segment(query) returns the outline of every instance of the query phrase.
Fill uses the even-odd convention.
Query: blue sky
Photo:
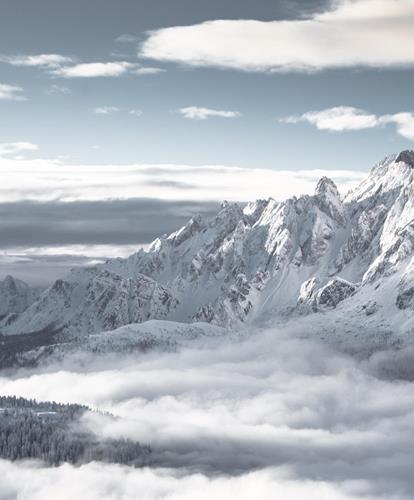
[[[0,187],[0,276],[11,272],[34,281],[60,275],[70,266],[114,255],[126,255],[162,233],[174,230],[197,211],[210,217],[222,199],[245,202],[260,197],[282,198],[312,192],[317,181],[323,174],[332,177],[343,193],[357,183],[373,164],[390,154],[414,147],[413,83],[414,79],[414,1],[410,0],[255,0],[124,0],[120,1],[100,0],[15,0],[4,4],[0,18],[0,173],[2,180]]]
[[[387,154],[409,147],[412,141],[397,134],[392,123],[368,129],[341,132],[321,131],[305,122],[294,125],[279,122],[284,117],[339,106],[350,106],[381,115],[413,110],[412,86],[414,72],[411,68],[375,67],[358,67],[326,69],[310,73],[306,71],[271,72],[210,67],[184,66],[178,62],[139,58],[137,46],[148,38],[148,31],[170,26],[192,25],[214,19],[255,19],[269,21],[280,19],[300,19],[332,8],[328,2],[227,2],[176,1],[172,2],[143,0],[70,2],[46,0],[35,2],[18,0],[4,7],[0,22],[1,55],[9,58],[39,54],[60,54],[82,63],[120,61],[163,69],[161,73],[140,75],[126,73],[118,77],[70,78],[53,75],[38,66],[24,67],[4,63],[0,65],[0,83],[22,87],[26,101],[0,101],[3,118],[0,125],[1,143],[27,141],[37,144],[42,157],[65,157],[68,163],[137,163],[219,164],[278,169],[347,169],[364,170]],[[204,120],[186,120],[177,110],[190,106],[235,111],[242,115],[233,119],[214,117]],[[93,113],[100,106],[120,109],[104,115]],[[129,43],[115,41],[123,33],[137,38]],[[129,114],[130,110],[140,110],[140,116]]]

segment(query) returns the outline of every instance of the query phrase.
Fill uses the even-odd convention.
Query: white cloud
[[[99,436],[107,438],[129,438],[152,444],[153,452],[150,467],[138,468],[96,463],[74,467],[67,465],[47,468],[38,463],[0,461],[1,484],[0,497],[37,500],[49,498],[69,499],[76,498],[121,500],[144,499],[193,500],[227,499],[352,500],[407,500],[411,498],[414,485],[411,465],[414,458],[414,394],[412,377],[402,381],[386,374],[413,376],[413,348],[380,352],[360,361],[314,340],[322,333],[315,326],[322,320],[311,317],[297,319],[294,327],[282,327],[254,334],[250,331],[227,332],[221,337],[182,341],[176,325],[173,334],[182,347],[170,351],[131,355],[60,357],[50,366],[17,371],[10,376],[0,376],[0,394],[64,402],[81,403],[113,413],[116,419],[94,413],[85,415],[82,422]],[[143,332],[157,328],[150,323],[141,327]],[[332,339],[331,332],[326,328],[326,338]]]
[[[49,95],[69,95],[73,92],[67,87],[54,84],[47,89],[46,89],[45,93]]]
[[[414,65],[414,2],[410,0],[341,0],[330,3],[332,10],[316,14],[308,19],[272,21],[268,22],[252,20],[216,20],[190,26],[179,26],[160,29],[150,32],[148,39],[141,45],[140,56],[163,61],[171,61],[196,66],[212,66],[252,71],[313,71],[329,68],[361,66],[366,67],[401,67]]]
[[[119,61],[115,62],[102,62],[82,63],[71,66],[66,66],[55,69],[52,73],[57,76],[60,76],[66,78],[83,78],[106,77],[117,77],[126,73],[132,69],[136,68],[136,64],[124,61]]]
[[[14,142],[12,143],[0,143],[0,157],[17,153],[25,151],[36,151],[39,149],[38,145],[28,142]]]
[[[354,130],[358,130],[368,128],[372,128],[377,126],[381,123],[376,115],[367,113],[363,110],[352,107],[342,106],[335,107],[319,111],[313,111],[307,112],[299,116],[291,116],[281,120],[282,122],[295,124],[301,122],[307,122],[315,126],[320,130],[331,130],[335,131]]]
[[[2,479],[0,494],[4,499],[41,500],[56,498],[60,500],[71,500],[75,498],[94,500],[134,500],[138,498],[144,500],[227,500],[236,498],[240,500],[273,500],[278,497],[287,500],[356,500],[360,498],[367,500],[379,500],[370,494],[371,486],[362,482],[338,484],[332,484],[316,479],[301,481],[291,477],[287,470],[273,469],[258,471],[232,476],[224,476],[210,477],[204,474],[186,472],[178,473],[173,471],[153,468],[135,468],[94,462],[86,465],[74,466],[66,464],[62,466],[48,468],[35,463],[28,462],[16,463],[0,461],[0,472]],[[391,500],[409,500],[401,496],[393,496]]]
[[[164,73],[166,70],[162,68],[152,67],[140,67],[132,72],[135,74],[140,75],[152,75],[157,74]]]
[[[129,34],[120,34],[115,40],[115,42],[120,43],[135,43],[139,40],[137,36]]]
[[[285,170],[255,169],[213,165],[199,166],[168,164],[96,165],[77,165],[43,159],[18,161],[10,159],[0,159],[0,201],[37,200],[60,200],[65,201],[123,199],[135,198],[143,193],[149,198],[174,200],[237,201],[247,201],[271,196],[277,199],[284,199],[290,196],[313,193],[317,181],[324,176],[331,177],[338,185],[342,192],[346,192],[365,176],[364,172],[341,170]]]
[[[129,114],[134,116],[138,117],[142,116],[143,113],[142,110],[138,109],[131,109],[129,112]]]
[[[241,113],[236,111],[220,110],[213,109],[202,107],[190,106],[182,108],[177,111],[186,119],[199,120],[204,120],[210,117],[235,118],[240,117]]]
[[[385,120],[388,120],[389,123],[395,123],[397,127],[397,132],[402,136],[406,138],[414,141],[414,113],[403,112],[388,116],[382,118]]]
[[[149,75],[161,73],[165,71],[163,68],[141,66],[140,64],[126,61],[88,62],[74,64],[76,59],[58,54],[40,54],[38,55],[32,55],[12,56],[0,55],[0,62],[6,63],[14,66],[29,67],[37,67],[47,71],[53,75],[65,78],[83,78],[106,77],[117,77],[125,74],[129,72],[138,75]],[[131,42],[130,35],[122,35],[116,40],[122,42]],[[60,93],[56,90],[59,86],[51,86],[56,88],[54,93]]]
[[[139,75],[146,75],[157,74],[165,71],[163,68],[145,67],[137,63],[133,63],[126,61],[113,61],[111,62],[99,62],[81,63],[70,66],[61,66],[54,68],[51,72],[53,75],[65,78],[85,78],[108,77],[118,77],[129,73]]]
[[[94,108],[94,113],[100,115],[107,115],[113,113],[118,112],[121,110],[117,107],[113,106],[101,106],[103,107],[98,107]]]
[[[0,56],[0,62],[4,62],[15,66],[30,67],[39,67],[56,68],[63,64],[73,62],[73,58],[65,56],[58,54],[40,54],[36,55],[10,56]]]
[[[408,139],[414,140],[414,113],[408,112],[404,112],[386,115],[381,115],[371,114],[361,109],[345,106],[339,106],[318,111],[311,111],[298,115],[289,116],[280,120],[280,122],[294,124],[302,122],[306,122],[315,126],[320,130],[328,130],[336,132],[358,130],[373,128],[388,124],[395,124],[397,128],[397,133],[402,136]]]
[[[22,101],[27,99],[22,95],[23,89],[22,87],[13,85],[5,84],[1,84],[0,82],[0,100],[11,100]]]

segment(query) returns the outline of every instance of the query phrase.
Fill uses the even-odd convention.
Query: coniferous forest
[[[124,439],[113,439],[101,440],[81,425],[79,420],[85,412],[91,410],[85,406],[70,404],[61,404],[53,402],[40,403],[22,398],[0,396],[0,457],[7,460],[34,459],[39,459],[50,465],[58,465],[64,462],[79,464],[94,461],[111,462],[139,466],[144,464],[147,460],[151,451],[149,447],[133,441]]]

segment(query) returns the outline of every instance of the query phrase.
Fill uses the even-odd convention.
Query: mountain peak
[[[322,177],[317,184],[315,191],[315,200],[320,209],[338,222],[343,224],[344,218],[343,208],[340,194],[336,185],[329,177]]]
[[[400,152],[397,157],[396,156],[395,162],[402,162],[414,168],[414,151],[412,150],[405,150],[401,152]]]
[[[337,197],[339,198],[340,197],[339,192],[336,185],[333,180],[325,176],[319,180],[315,189],[315,196],[324,195],[326,195],[328,192],[333,194]]]

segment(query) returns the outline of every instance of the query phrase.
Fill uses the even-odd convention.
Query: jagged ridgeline
[[[61,404],[53,402],[39,402],[22,398],[0,396],[0,457],[7,460],[36,459],[41,460],[50,465],[58,465],[64,462],[80,464],[92,461],[99,461],[125,464],[135,466],[142,466],[147,462],[151,452],[150,448],[134,441],[121,439],[113,440],[100,440],[82,426],[80,419],[84,413],[91,410],[84,406],[73,404]]]
[[[156,239],[147,250],[142,249],[125,259],[113,259],[91,267],[74,269],[41,293],[10,277],[0,284],[0,367],[23,364],[49,352],[43,347],[69,344],[89,350],[100,350],[103,341],[106,349],[140,346],[144,349],[158,344],[160,338],[175,341],[178,323],[188,325],[181,328],[183,338],[207,332],[205,324],[236,331],[247,325],[256,327],[308,316],[310,321],[321,321],[313,330],[351,331],[360,337],[376,336],[381,339],[394,334],[396,343],[409,338],[414,326],[414,151],[404,151],[388,157],[374,166],[365,179],[345,196],[341,195],[333,181],[325,177],[318,182],[314,193],[279,201],[273,199],[259,200],[243,206],[224,202],[216,215],[208,221],[196,215],[180,230]]]

